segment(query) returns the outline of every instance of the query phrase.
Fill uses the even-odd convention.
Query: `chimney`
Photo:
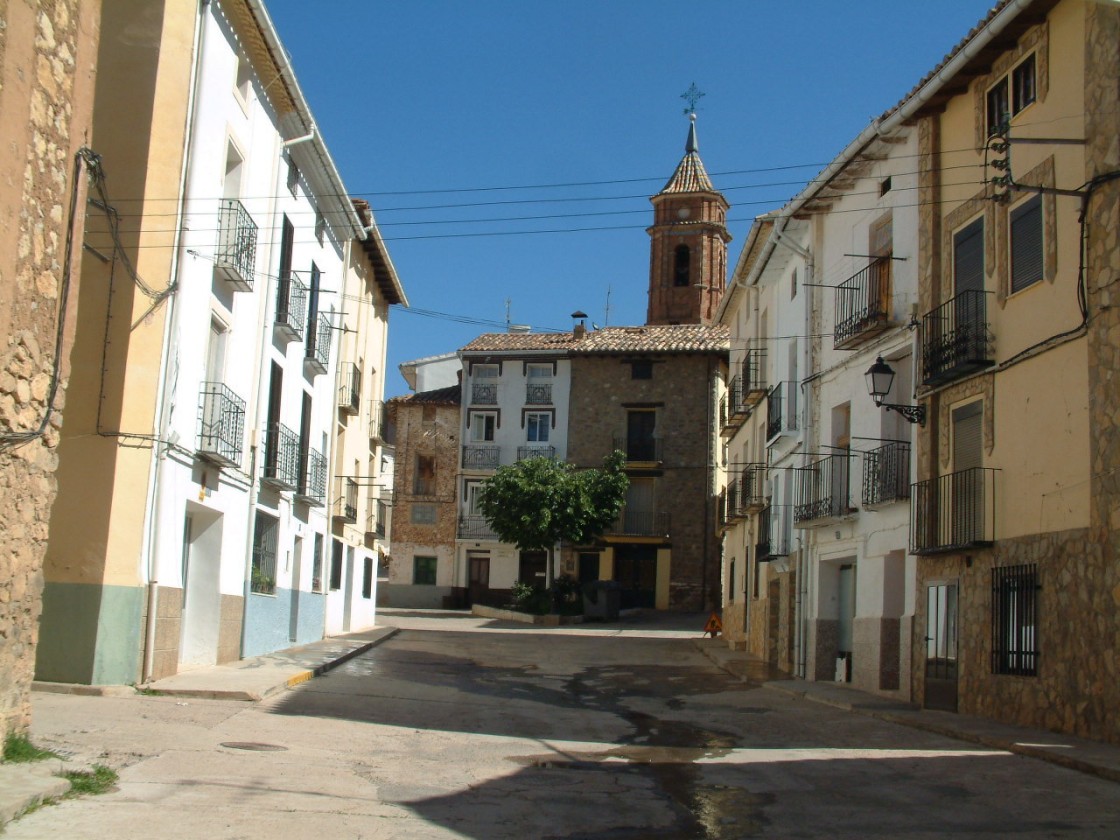
[[[580,320],[574,325],[572,334],[574,340],[580,340],[586,335],[587,331],[584,321],[588,316],[581,311],[577,311],[571,314],[571,318]]]

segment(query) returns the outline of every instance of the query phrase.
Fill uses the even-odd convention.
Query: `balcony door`
[[[468,552],[469,577],[468,582],[470,604],[485,603],[489,590],[490,564],[490,558],[489,554],[473,552]]]
[[[956,233],[954,237],[954,269],[953,340],[949,349],[953,366],[983,357],[984,337],[980,331],[984,329],[984,232],[983,219],[979,218]]]
[[[654,410],[642,410],[638,411],[629,411],[627,415],[627,460],[648,462],[656,460],[655,449],[655,436],[656,414]]]
[[[979,469],[982,465],[982,400],[976,400],[952,410],[953,456],[951,523],[952,544],[960,546],[971,544],[983,536],[984,509],[983,474]]]
[[[956,712],[958,699],[957,674],[957,615],[958,587],[956,582],[946,583],[927,584],[926,632],[924,637],[926,648],[924,708]]]

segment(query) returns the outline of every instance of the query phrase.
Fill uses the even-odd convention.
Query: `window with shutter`
[[[984,252],[983,219],[979,218],[954,234],[954,272],[955,294],[959,295],[966,291],[982,291],[984,286]]]
[[[1011,211],[1010,218],[1011,289],[1013,293],[1021,290],[1041,280],[1043,276],[1043,235],[1041,195],[1036,195]]]

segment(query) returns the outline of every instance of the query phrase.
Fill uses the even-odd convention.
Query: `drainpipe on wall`
[[[168,296],[168,310],[160,363],[161,386],[157,392],[156,421],[157,453],[151,467],[145,517],[147,521],[144,533],[142,552],[147,572],[147,600],[141,683],[145,684],[153,680],[158,604],[158,577],[155,558],[159,545],[160,520],[159,509],[163,467],[169,448],[163,443],[170,418],[168,409],[171,380],[168,368],[175,355],[172,351],[177,336],[179,312],[177,292]],[[199,70],[204,42],[205,22],[209,0],[200,0],[193,46],[184,134],[184,152],[180,177],[176,215],[176,231],[169,276],[177,284],[184,227],[183,221],[186,199],[186,185],[190,169],[194,116],[200,82]]]

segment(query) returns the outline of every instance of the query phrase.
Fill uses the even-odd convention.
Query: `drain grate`
[[[257,742],[222,742],[220,746],[234,749],[254,751],[285,751],[289,748],[280,745]]]

